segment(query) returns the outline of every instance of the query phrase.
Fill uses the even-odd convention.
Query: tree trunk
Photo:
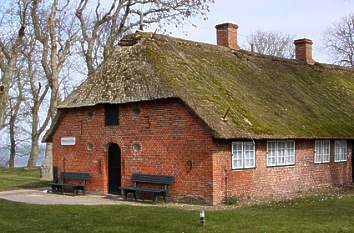
[[[27,168],[31,169],[36,167],[37,162],[39,155],[39,148],[38,137],[34,136],[31,140],[31,150],[29,158],[27,164]]]
[[[50,84],[51,90],[50,105],[49,109],[52,123],[57,113],[57,108],[58,104],[60,101],[58,94],[59,85],[58,83],[59,77],[59,73],[57,72],[53,72],[52,77]],[[51,180],[53,177],[53,166],[52,143],[48,143],[46,144],[45,157],[41,167],[41,180]]]
[[[38,120],[39,122],[38,115],[39,108],[38,101],[36,100],[34,100],[34,105],[32,109],[32,122],[31,128],[32,126],[31,135],[31,150],[29,158],[27,164],[27,168],[32,168],[36,167],[36,163],[38,158],[39,148],[38,139],[39,141],[39,136],[37,131],[38,125]]]
[[[49,109],[51,117],[51,120],[55,119],[55,118],[57,111],[58,103],[60,102],[59,91],[59,74],[56,70],[55,73],[53,70],[53,72],[50,83],[49,83],[51,91],[50,101],[50,105]]]
[[[52,180],[53,178],[53,163],[52,158],[53,160],[52,153],[52,143],[47,143],[46,146],[45,157],[41,167],[41,180]]]
[[[0,86],[0,128],[1,130],[4,126],[4,121],[5,113],[7,98],[7,94],[5,93],[6,91],[4,86]]]
[[[2,101],[3,96],[2,98],[0,95],[0,130],[4,128],[4,120],[5,116],[3,115],[5,115],[5,111],[2,110],[6,107],[5,106]]]
[[[14,168],[15,166],[16,147],[15,132],[15,127],[14,120],[12,119],[10,119],[9,131],[10,139],[10,153],[9,164],[9,168]]]
[[[23,101],[22,97],[23,87],[21,81],[21,79],[17,77],[17,81],[16,79],[18,91],[18,96],[16,97],[14,106],[13,107],[12,100],[8,101],[10,107],[9,126],[10,147],[10,154],[9,167],[14,169],[15,165],[16,147],[16,134],[15,136],[16,131],[16,127],[17,119],[22,101]],[[11,76],[12,75],[14,73],[10,72]]]
[[[11,80],[13,73],[11,70],[14,68],[12,62],[10,65],[13,67],[9,67],[10,70],[7,70],[3,71],[3,76],[1,80],[0,80],[2,84],[0,87],[0,128],[1,130],[4,126],[4,123],[5,113],[7,106],[9,95],[9,88]]]

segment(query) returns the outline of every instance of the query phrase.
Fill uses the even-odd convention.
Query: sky
[[[227,22],[238,24],[239,44],[244,48],[247,40],[247,36],[258,30],[281,32],[293,35],[297,38],[308,38],[314,41],[313,54],[315,60],[321,62],[331,62],[323,48],[323,39],[325,31],[335,22],[348,15],[354,12],[354,0],[245,0],[215,0],[215,4],[211,5],[211,10],[206,21],[199,19],[193,19],[192,22],[198,26],[185,25],[183,30],[180,28],[171,28],[172,35],[178,37],[191,40],[215,44],[216,42],[214,25]]]

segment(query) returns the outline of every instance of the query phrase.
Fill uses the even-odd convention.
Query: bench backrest
[[[60,175],[62,175],[62,179],[65,180],[80,180],[85,181],[89,180],[89,173],[78,173],[68,172],[64,172]]]
[[[174,177],[172,176],[159,176],[153,175],[137,174],[133,174],[132,176],[132,180],[133,182],[148,183],[155,184],[168,185],[173,183],[174,181]]]

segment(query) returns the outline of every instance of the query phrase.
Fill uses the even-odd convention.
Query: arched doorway
[[[108,192],[111,194],[120,194],[121,180],[121,152],[119,146],[113,143],[109,145],[108,152]]]

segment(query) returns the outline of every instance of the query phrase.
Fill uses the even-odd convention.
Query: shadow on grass
[[[33,169],[17,168],[13,168],[15,169],[0,169],[0,191],[6,191],[16,189],[29,189],[40,188],[48,186],[49,182],[40,180],[40,172],[39,168]]]
[[[32,182],[28,183],[15,186],[16,188],[23,189],[31,189],[44,188],[49,187],[49,183],[51,182],[48,181],[34,181],[36,182]]]

